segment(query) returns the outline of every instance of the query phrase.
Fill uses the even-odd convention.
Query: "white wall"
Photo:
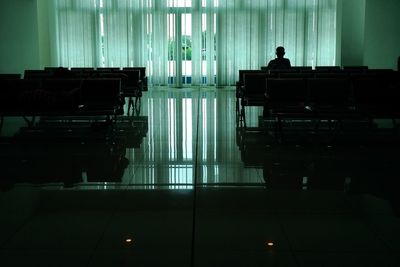
[[[341,28],[341,37],[338,43],[340,46],[341,54],[337,56],[340,57],[342,66],[356,66],[363,65],[364,50],[365,18],[365,8],[366,0],[344,0],[340,2],[342,2],[341,11],[339,8],[338,12],[341,12],[341,25],[337,25]]]
[[[372,68],[388,68],[397,69],[397,59],[400,55],[400,0],[366,0],[365,40],[364,45],[364,64]]]
[[[51,56],[50,35],[50,26],[51,24],[49,18],[49,13],[48,0],[37,0],[38,27],[38,34],[40,63],[40,67],[43,68],[51,65]]]
[[[25,69],[34,69],[39,67],[39,54],[38,31],[37,2],[36,0],[14,0],[10,1],[6,0],[2,0],[0,3],[0,34],[1,38],[0,47],[0,73],[23,73]]]

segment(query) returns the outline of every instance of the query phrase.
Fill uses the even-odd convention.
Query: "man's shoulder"
[[[277,63],[277,59],[273,59],[269,61],[268,65],[276,64]]]
[[[283,58],[284,61],[282,61],[282,64],[284,64],[288,66],[289,68],[291,65],[291,63],[289,59],[287,58]]]

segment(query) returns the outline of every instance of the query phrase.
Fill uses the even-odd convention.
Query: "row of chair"
[[[62,142],[50,142],[46,140],[45,142],[29,142],[28,140],[32,138],[32,132],[36,135],[37,129],[23,128],[17,135],[10,140],[3,140],[0,144],[1,149],[0,158],[2,165],[8,167],[3,169],[0,175],[0,190],[10,190],[15,184],[22,183],[28,183],[36,185],[40,184],[57,183],[63,183],[65,187],[70,187],[83,181],[82,172],[85,172],[85,182],[120,182],[125,169],[129,162],[125,157],[126,148],[120,144],[101,142],[92,142],[82,143],[67,139]]]
[[[298,71],[292,69],[280,70],[239,70],[239,77],[236,83],[237,87],[243,86],[244,80],[244,75],[247,73],[254,73],[267,74],[267,78],[347,78],[373,76],[394,76],[397,72],[391,69],[368,69],[363,72],[354,71],[350,70],[341,70],[330,72],[315,70]]]
[[[103,115],[111,118],[123,113],[123,100],[121,92],[121,80],[114,78],[91,78],[89,79],[57,79],[35,80],[24,79],[0,80],[0,113],[1,118],[8,116],[40,116],[44,115],[55,116],[92,116]]]
[[[106,72],[110,73],[111,72],[130,71],[139,71],[140,73],[140,79],[142,82],[145,90],[147,90],[148,83],[147,80],[146,71],[146,67],[125,67],[121,68],[117,67],[100,67],[96,68],[90,67],[71,67],[70,69],[57,67],[46,67],[45,66],[44,71],[50,72],[56,72],[60,70],[61,69],[66,69],[70,71],[76,75],[77,74],[83,75],[88,73],[92,73],[95,74],[98,72]],[[27,74],[29,75],[31,71],[29,70],[25,71],[25,75]]]
[[[24,75],[24,79],[37,79],[62,78],[93,78],[112,77],[121,78],[122,86],[126,85],[126,87],[131,88],[135,87],[138,89],[143,90],[144,84],[142,74],[146,71],[138,69],[111,70],[107,69],[97,70],[89,70],[85,71],[79,70],[71,70],[64,68],[54,68],[56,69],[34,70],[25,70]],[[131,93],[128,89],[127,93]],[[143,78],[146,79],[146,77]]]
[[[241,89],[239,97],[240,97],[241,108],[239,112],[241,119],[246,126],[245,115],[245,106],[264,106],[264,116],[271,116],[277,120],[277,128],[282,126],[281,120],[287,118],[311,118],[320,120],[324,119],[333,120],[339,120],[351,118],[360,119],[386,118],[395,119],[400,118],[400,107],[397,106],[400,99],[400,85],[398,76],[393,75],[392,79],[383,79],[378,76],[352,77],[351,79],[342,77],[330,78],[270,78],[267,74],[255,73],[247,73],[244,77],[244,85]]]
[[[142,92],[147,90],[147,79],[144,67],[138,67],[136,68],[126,68],[122,69],[114,68],[103,68],[99,69],[87,68],[73,68],[70,70],[66,68],[46,68],[43,70],[25,70],[24,75],[24,79],[29,80],[41,80],[41,81],[49,79],[66,79],[111,78],[120,79],[121,81],[122,96],[128,98],[128,114],[130,113],[130,109],[134,110],[139,107],[142,95]],[[0,74],[0,80],[9,79],[19,79],[22,77],[18,74]]]
[[[364,72],[352,71],[351,69],[345,70],[340,70],[333,72],[322,71],[316,70],[312,70],[311,67],[292,67],[291,69],[279,70],[239,70],[239,77],[236,83],[236,108],[239,113],[239,100],[240,100],[244,85],[244,76],[247,74],[258,74],[265,75],[269,78],[301,78],[305,79],[316,78],[347,78],[351,79],[356,78],[361,78],[374,77],[382,79],[392,79],[398,77],[398,73],[391,69],[368,69]],[[298,71],[302,69],[300,68],[304,68],[304,71]]]
[[[322,72],[337,72],[343,70],[343,71],[362,72],[369,70],[368,66],[342,66],[344,67],[336,66],[315,66],[315,68],[314,69],[310,66],[293,66],[289,69],[283,71],[290,72],[306,72],[314,70],[317,71]],[[268,66],[261,66],[260,70],[267,70],[271,72],[282,72],[282,70],[268,70]]]

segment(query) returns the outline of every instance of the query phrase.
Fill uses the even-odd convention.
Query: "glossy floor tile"
[[[159,88],[145,91],[135,115],[119,117],[111,133],[103,118],[36,118],[34,127],[28,127],[23,118],[5,118],[0,140],[0,266],[11,266],[400,266],[400,204],[398,176],[400,139],[397,122],[373,121],[373,128],[360,121],[330,122],[292,119],[283,122],[282,133],[276,127],[276,121],[263,117],[261,107],[246,107],[246,128],[236,112],[235,88]]]

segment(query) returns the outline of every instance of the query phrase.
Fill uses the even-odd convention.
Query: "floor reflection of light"
[[[207,160],[207,149],[208,143],[207,145],[208,138],[208,134],[207,136],[208,131],[207,124],[207,99],[203,98],[202,101],[202,106],[201,115],[200,113],[202,120],[202,125],[200,130],[202,130],[202,141],[203,145],[202,150],[203,154],[202,158],[203,160]]]
[[[130,246],[131,246],[135,243],[134,242],[133,238],[129,237],[127,239],[126,237],[124,241],[125,245]]]
[[[172,184],[168,187],[171,189],[189,189],[189,187],[192,187],[193,181],[193,165],[170,165],[169,167],[168,165],[169,171],[169,183]]]
[[[192,108],[192,99],[190,98],[184,98],[182,102],[182,113],[183,125],[182,129],[183,133],[182,143],[183,157],[184,160],[189,160],[193,159],[193,130],[192,115],[193,117]]]
[[[303,177],[302,184],[302,188],[303,190],[307,190],[308,188],[308,177]]]
[[[177,137],[176,126],[177,128],[176,119],[176,115],[177,117],[176,110],[176,99],[169,98],[168,101],[168,135],[169,155],[169,160],[176,160],[177,156],[177,152],[176,141]]]

